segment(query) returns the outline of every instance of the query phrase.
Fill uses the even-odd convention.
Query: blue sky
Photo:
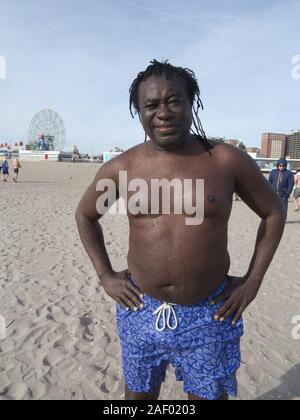
[[[201,116],[204,127],[208,135],[242,139],[249,146],[259,146],[261,133],[268,131],[287,132],[300,128],[300,82],[291,77],[293,56],[300,54],[300,0],[159,0],[0,0],[0,54],[5,57],[7,65],[7,79],[0,81],[0,142],[26,139],[30,121],[36,112],[44,108],[52,108],[63,116],[67,131],[67,148],[76,143],[83,152],[100,152],[117,145],[127,148],[143,141],[144,135],[138,120],[132,120],[128,108],[128,89],[138,72],[145,69],[151,59],[169,59],[171,63],[194,69],[199,80],[205,109]]]

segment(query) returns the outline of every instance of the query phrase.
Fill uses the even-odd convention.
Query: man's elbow
[[[272,213],[273,218],[276,218],[279,225],[285,225],[287,218],[287,211],[282,201],[280,199],[280,201]]]
[[[87,215],[80,205],[79,205],[75,213],[75,220],[78,227],[79,228],[84,225],[89,224],[97,223],[99,219],[99,217],[95,217],[90,215]]]
[[[75,220],[78,227],[78,228],[83,225],[87,218],[83,211],[81,207],[80,204],[76,210],[75,215]]]

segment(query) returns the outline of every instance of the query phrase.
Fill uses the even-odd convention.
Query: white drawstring
[[[158,332],[163,332],[166,328],[167,327],[172,330],[175,330],[178,326],[178,321],[175,310],[174,309],[172,304],[163,303],[154,313],[154,315],[157,315],[156,328]],[[170,322],[171,321],[171,317],[173,314],[174,321],[174,325],[172,326]],[[162,316],[162,327],[160,327],[160,322]],[[166,311],[167,313],[167,319],[166,316]]]

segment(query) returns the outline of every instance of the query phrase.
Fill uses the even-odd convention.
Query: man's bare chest
[[[194,216],[197,214],[206,217],[210,217],[226,215],[230,211],[232,203],[232,195],[234,191],[234,183],[232,178],[227,174],[218,169],[204,166],[198,167],[195,165],[178,165],[165,168],[152,165],[150,168],[147,164],[143,167],[139,166],[127,172],[122,173],[121,189],[120,195],[126,198],[128,211],[132,217],[151,216],[168,214],[187,215]]]

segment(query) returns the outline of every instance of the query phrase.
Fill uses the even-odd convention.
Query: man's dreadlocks
[[[193,112],[193,122],[194,130],[192,127],[192,132],[203,144],[208,151],[212,149],[212,145],[209,143],[201,122],[199,115],[199,109],[204,109],[200,96],[200,90],[197,79],[194,72],[190,69],[172,66],[168,61],[160,62],[156,60],[153,60],[145,71],[139,73],[137,77],[132,84],[130,88],[130,111],[133,118],[135,113],[139,113],[140,111],[138,100],[138,92],[141,83],[153,75],[158,77],[165,76],[167,80],[174,80],[175,77],[184,81],[189,99],[191,103]]]

